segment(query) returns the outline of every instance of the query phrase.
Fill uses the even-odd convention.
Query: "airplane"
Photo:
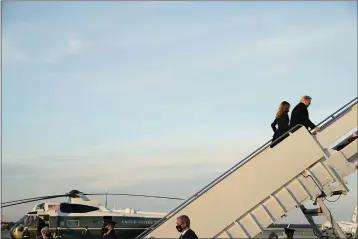
[[[342,230],[346,235],[348,238],[352,238],[356,236],[357,228],[357,204],[354,209],[351,222],[343,221],[338,221],[337,223]],[[322,225],[322,232],[325,232],[332,229],[332,226],[330,222],[328,221]]]
[[[53,237],[56,237],[57,229],[61,229],[62,235],[73,238],[80,238],[86,225],[90,232],[86,239],[98,238],[102,237],[104,226],[108,221],[113,221],[117,223],[114,228],[119,238],[134,238],[148,228],[164,217],[167,213],[149,212],[139,211],[131,208],[111,210],[99,203],[99,201],[89,199],[86,195],[115,195],[134,196],[181,200],[185,200],[180,198],[129,194],[85,194],[77,190],[73,190],[66,194],[41,197],[19,200],[3,203],[1,208],[35,201],[39,201],[61,197],[69,197],[68,202],[56,203],[46,202],[35,205],[33,209],[25,215],[11,227],[10,232],[11,239],[22,239],[25,231],[29,235],[28,239],[35,239],[41,236],[41,229],[47,225]]]

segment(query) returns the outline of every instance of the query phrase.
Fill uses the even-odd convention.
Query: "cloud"
[[[197,190],[212,180],[217,176],[239,161],[262,142],[257,138],[249,138],[245,140],[209,141],[204,142],[196,138],[169,138],[163,138],[135,140],[102,145],[75,153],[71,156],[65,157],[25,156],[4,156],[2,168],[3,200],[8,201],[24,198],[24,194],[33,197],[63,193],[76,189],[86,192],[103,192],[108,189],[112,193],[116,192],[171,196],[180,197],[188,197]],[[150,201],[141,199],[121,198],[115,204],[139,207],[145,210],[168,211],[179,202]],[[22,213],[30,209],[34,204],[28,204],[17,207],[16,213],[9,209],[5,210],[5,215],[11,212],[12,217],[20,217]],[[177,188],[179,182],[188,186],[178,192]]]
[[[54,63],[64,59],[69,56],[73,56],[81,53],[85,48],[85,43],[81,40],[78,38],[69,36],[62,41],[57,43],[57,44],[44,51],[43,52],[41,57],[44,62],[49,63]]]
[[[207,41],[217,40],[221,34],[225,36],[233,32],[259,25],[263,28],[271,24],[279,23],[284,15],[265,11],[264,9],[256,9],[255,14],[249,11],[244,11],[239,14],[228,14],[222,15],[218,12],[215,14],[209,14],[203,10],[205,6],[202,7],[200,14],[191,15],[188,11],[185,15],[166,13],[161,8],[166,4],[158,3],[157,6],[149,4],[144,13],[132,16],[126,20],[131,23],[131,27],[120,27],[115,32],[100,34],[95,37],[91,37],[94,46],[120,50],[128,50],[132,51],[143,50],[156,49],[157,53],[162,53],[161,49],[176,48],[190,45],[193,41],[205,43]],[[181,6],[191,4],[189,3],[171,3],[171,6]],[[95,30],[101,31],[100,28]]]
[[[39,63],[53,63],[65,59],[70,56],[74,56],[83,52],[87,47],[86,43],[77,35],[65,30],[58,29],[56,33],[52,28],[46,29],[45,25],[28,22],[19,22],[11,25],[6,25],[3,30],[3,41],[2,45],[3,55],[3,61],[6,63],[26,62]]]
[[[73,38],[69,38],[68,41],[68,53],[71,54],[78,54],[84,47],[84,46],[83,42],[77,39]]]
[[[26,193],[30,197],[55,194],[68,192],[72,189],[78,189],[84,192],[100,193],[108,190],[113,193],[132,193],[169,196],[187,198],[238,162],[258,147],[268,140],[267,135],[260,129],[246,129],[227,133],[213,137],[198,135],[198,131],[190,136],[185,132],[181,135],[153,138],[146,138],[109,143],[105,143],[89,148],[85,148],[70,155],[40,155],[26,156],[12,155],[11,157],[4,155],[2,168],[3,172],[3,200],[6,201],[23,198]],[[111,198],[110,206],[115,202],[117,206],[131,206],[145,210],[160,211],[166,212],[181,202],[150,201],[141,199],[125,198]],[[352,190],[343,202],[352,203],[356,198],[354,178],[349,177],[349,186]],[[282,219],[283,222],[300,222],[305,218],[297,211],[290,213],[288,218]],[[30,209],[34,204],[19,206],[16,213],[12,213],[13,217],[20,217],[22,212]],[[350,211],[346,210],[338,217],[343,220]],[[317,113],[317,116],[326,115],[327,109]],[[179,185],[185,185],[184,189]],[[103,202],[104,198],[98,198]]]
[[[267,62],[267,58],[270,58],[268,64],[280,63],[280,59],[288,60],[281,55],[291,55],[309,47],[320,44],[334,38],[341,37],[342,33],[350,32],[354,27],[351,21],[344,24],[327,28],[315,29],[316,28],[300,29],[287,29],[273,36],[271,36],[254,41],[247,44],[240,44],[237,46],[229,45],[228,49],[222,48],[213,54],[212,51],[200,59],[190,59],[191,64],[202,69],[209,69],[223,67],[227,68],[235,66],[240,66],[240,64],[249,65],[254,61],[258,64],[263,61]],[[279,65],[284,68],[282,70],[277,73],[285,73],[285,66]],[[276,70],[279,66],[275,66]]]
[[[3,34],[2,39],[2,45],[1,50],[2,58],[5,63],[12,62],[23,62],[29,60],[29,56],[23,51],[17,47],[18,41],[15,39],[9,39],[6,35],[4,36]]]
[[[134,28],[126,29],[126,31],[119,34],[113,35],[114,39],[121,39],[119,40],[107,39],[99,43],[101,44],[105,44],[109,47],[113,47],[117,49],[136,49],[165,48],[177,45],[186,45],[193,40],[203,39],[211,36],[216,33],[224,31],[230,31],[236,28],[253,24],[253,18],[243,18],[241,15],[240,17],[224,19],[215,19],[218,21],[211,20],[211,22],[199,23],[192,23],[190,19],[179,19],[164,21],[159,24],[154,23],[153,26],[149,26],[151,22],[149,20],[148,26],[145,25]]]
[[[67,182],[78,178],[77,183],[87,188],[100,188],[104,183],[108,189],[116,187],[127,187],[131,185],[146,184],[158,182],[165,178],[166,181],[176,181],[183,177],[194,177],[203,174],[217,174],[228,168],[239,161],[262,142],[257,138],[247,138],[241,140],[202,142],[189,139],[185,140],[179,140],[171,138],[157,140],[148,140],[125,142],[103,146],[84,151],[75,155],[67,157],[64,162],[61,158],[56,158],[37,157],[36,160],[30,158],[16,157],[4,157],[5,164],[3,165],[4,173],[3,178],[4,182],[14,181],[32,178],[34,181],[40,170],[41,172],[41,180],[54,180],[65,177]],[[34,187],[35,185],[25,183],[26,187]],[[48,189],[52,187],[49,183]]]
[[[349,47],[356,37],[352,29],[356,29],[356,22],[344,18],[331,25],[323,20],[318,24],[310,19],[294,28],[296,20],[285,21],[292,12],[281,10],[273,13],[265,8],[261,11],[253,10],[248,13],[230,15],[226,9],[218,16],[196,14],[192,16],[187,12],[178,19],[174,13],[156,8],[159,4],[149,2],[140,9],[133,5],[120,15],[114,7],[104,17],[94,8],[90,21],[86,15],[76,14],[76,18],[85,21],[80,24],[74,23],[74,18],[69,16],[60,23],[15,23],[4,30],[3,59],[5,63],[37,63],[41,69],[30,67],[33,72],[25,72],[39,82],[30,97],[39,97],[38,87],[49,94],[36,100],[41,101],[45,98],[49,111],[40,116],[41,106],[25,105],[26,111],[32,112],[31,117],[42,117],[38,127],[47,134],[23,131],[24,140],[15,143],[10,155],[3,155],[3,198],[8,200],[20,198],[27,194],[33,196],[63,192],[76,188],[88,192],[103,191],[163,194],[171,196],[189,196],[265,142],[272,134],[266,115],[273,115],[279,100],[297,98],[288,79],[294,78],[295,70],[299,73],[296,77],[301,77],[313,60],[309,56],[315,55],[318,48],[322,48],[325,54],[332,53],[331,42],[336,41],[336,51],[347,52],[339,44]],[[325,107],[332,102],[320,103],[324,110],[316,110],[316,95],[313,108],[309,111],[315,124],[335,110],[336,106]],[[303,79],[300,86],[295,87],[296,92],[303,90],[317,91],[310,79]],[[29,117],[16,115],[16,129],[26,127]],[[77,125],[70,138],[58,133],[61,126],[72,130]],[[163,203],[156,208],[169,211],[169,204]],[[77,62],[73,70],[66,68],[69,62]],[[14,88],[26,85],[21,81],[15,81]],[[56,130],[49,130],[48,122],[52,122]],[[267,85],[279,85],[276,92]],[[299,57],[305,64],[294,64]],[[153,137],[164,132],[171,135]],[[142,138],[152,132],[152,138]],[[268,110],[271,101],[276,105]],[[82,123],[82,118],[87,118],[89,122]],[[331,77],[341,75],[335,71]],[[88,145],[94,142],[102,142],[97,145]],[[62,99],[54,103],[52,98]],[[42,72],[40,81],[37,72]],[[15,122],[11,117],[6,122]],[[16,75],[13,80],[23,78]],[[115,114],[111,107],[117,107]],[[94,110],[83,111],[88,107]],[[339,38],[349,39],[343,42]],[[327,67],[317,68],[322,71]],[[143,203],[141,207],[149,207]]]
[[[208,175],[217,175],[241,160],[250,153],[268,140],[267,134],[263,134],[262,130],[248,129],[235,132],[234,128],[232,133],[220,135],[217,139],[207,136],[206,140],[195,134],[191,135],[162,138],[140,139],[100,145],[80,150],[69,155],[42,155],[34,156],[4,155],[5,168],[4,180],[15,180],[19,178],[33,177],[38,172],[27,168],[28,162],[37,162],[36,167],[40,166],[43,170],[42,178],[54,180],[62,175],[58,172],[66,172],[67,181],[78,177],[83,179],[82,183],[88,188],[100,188],[104,183],[108,189],[119,187],[127,187],[131,185],[146,184],[150,182],[156,183],[164,179],[174,182],[183,177],[194,177],[201,174]]]
[[[3,200],[7,201],[24,197],[25,193],[31,197],[69,192],[72,189],[78,189],[84,192],[100,193],[108,190],[113,193],[132,193],[169,196],[187,198],[245,157],[264,142],[255,134],[250,138],[246,134],[242,140],[213,141],[199,142],[194,139],[183,140],[172,138],[136,140],[107,145],[99,146],[77,154],[65,161],[59,158],[54,161],[50,159],[46,162],[42,157],[36,160],[22,159],[18,161],[7,162],[3,163]],[[119,198],[110,200],[117,205],[139,207],[145,210],[168,211],[180,202],[158,202],[149,202],[143,199]],[[356,198],[356,175],[352,175],[348,179],[351,192],[341,202],[352,204]],[[300,222],[304,220],[298,211],[290,213],[288,218],[281,221]],[[339,218],[343,220],[350,211],[345,210]],[[28,211],[31,205],[20,206]],[[182,189],[180,185],[186,185]],[[16,191],[11,190],[16,187]]]
[[[269,35],[246,42],[234,43],[238,39],[237,35],[225,34],[227,41],[224,45],[215,33],[220,28],[230,27],[230,21],[222,20],[211,28],[207,24],[204,30],[194,24],[193,28],[197,34],[203,34],[216,35],[213,38],[209,38],[203,42],[195,38],[195,43],[179,42],[170,46],[160,45],[161,40],[155,37],[148,39],[141,37],[128,37],[128,41],[136,46],[130,52],[136,56],[135,64],[121,65],[104,70],[94,70],[88,69],[87,73],[82,73],[81,78],[86,79],[86,86],[77,90],[91,94],[98,94],[95,92],[104,92],[108,95],[116,95],[120,92],[125,94],[129,90],[139,90],[162,89],[177,85],[180,91],[180,82],[192,81],[193,86],[204,80],[200,78],[203,72],[216,72],[219,77],[227,71],[232,69],[237,78],[243,79],[246,87],[255,79],[270,79],[271,84],[281,84],[292,76],[292,72],[296,69],[294,61],[300,57],[300,53],[316,47],[348,34],[353,27],[351,21],[343,21],[328,28],[317,28],[311,27],[306,29],[298,28],[285,28],[285,31],[276,31]],[[126,39],[106,34],[99,38],[93,37],[86,37],[92,39],[86,43],[86,50],[97,48],[102,44],[111,46],[106,40],[114,41],[118,44],[125,44]],[[233,102],[233,95],[228,95],[215,100],[211,106],[207,104],[203,107],[209,107],[208,111],[216,109],[229,102]],[[158,41],[158,47],[146,45],[153,40]],[[178,34],[190,37],[191,30],[185,29],[189,31]],[[144,54],[139,48],[141,43],[145,49]],[[119,51],[118,56],[120,60],[123,53]],[[247,24],[250,20],[240,20]],[[115,51],[117,47],[113,46],[111,51]],[[260,93],[270,94],[268,90]],[[162,54],[163,48],[167,54]],[[188,107],[195,107],[194,103]],[[103,81],[104,76],[106,80],[104,85]],[[168,41],[163,38],[163,42]],[[169,37],[173,35],[168,33]]]

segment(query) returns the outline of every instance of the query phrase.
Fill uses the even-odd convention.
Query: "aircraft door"
[[[46,226],[49,226],[48,223],[46,223],[45,219],[46,215],[39,215],[37,219],[37,236],[41,236],[41,229]]]
[[[30,233],[30,238],[36,238],[37,236],[37,230],[38,220],[37,215],[32,215],[30,214],[25,221],[25,225],[28,229],[29,235]]]
[[[43,219],[44,219],[46,225],[51,226],[49,225],[50,223],[50,216],[48,215],[44,215]]]

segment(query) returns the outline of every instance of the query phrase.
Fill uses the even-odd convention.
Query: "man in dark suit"
[[[183,215],[179,217],[178,216],[176,224],[176,228],[181,234],[179,238],[182,239],[198,239],[198,238],[194,231],[190,229],[190,220],[188,216],[184,215]]]
[[[285,233],[288,239],[293,239],[294,237],[293,238],[295,230],[291,228],[287,228],[289,227],[285,228]]]
[[[117,236],[115,232],[114,228],[116,224],[116,222],[111,220],[104,223],[106,224],[105,227],[105,233],[104,231],[103,238],[106,239],[113,239],[117,238]]]
[[[310,106],[312,98],[309,96],[303,96],[300,103],[296,105],[292,111],[291,116],[290,127],[291,129],[297,125],[301,124],[307,128],[314,129],[315,132],[319,132],[321,130],[314,124],[313,124],[309,118],[308,107]],[[294,130],[293,129],[292,133],[299,129],[298,128]]]

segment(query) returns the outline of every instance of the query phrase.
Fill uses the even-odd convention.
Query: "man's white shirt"
[[[188,227],[187,229],[182,232],[181,235],[183,236],[189,229]]]

